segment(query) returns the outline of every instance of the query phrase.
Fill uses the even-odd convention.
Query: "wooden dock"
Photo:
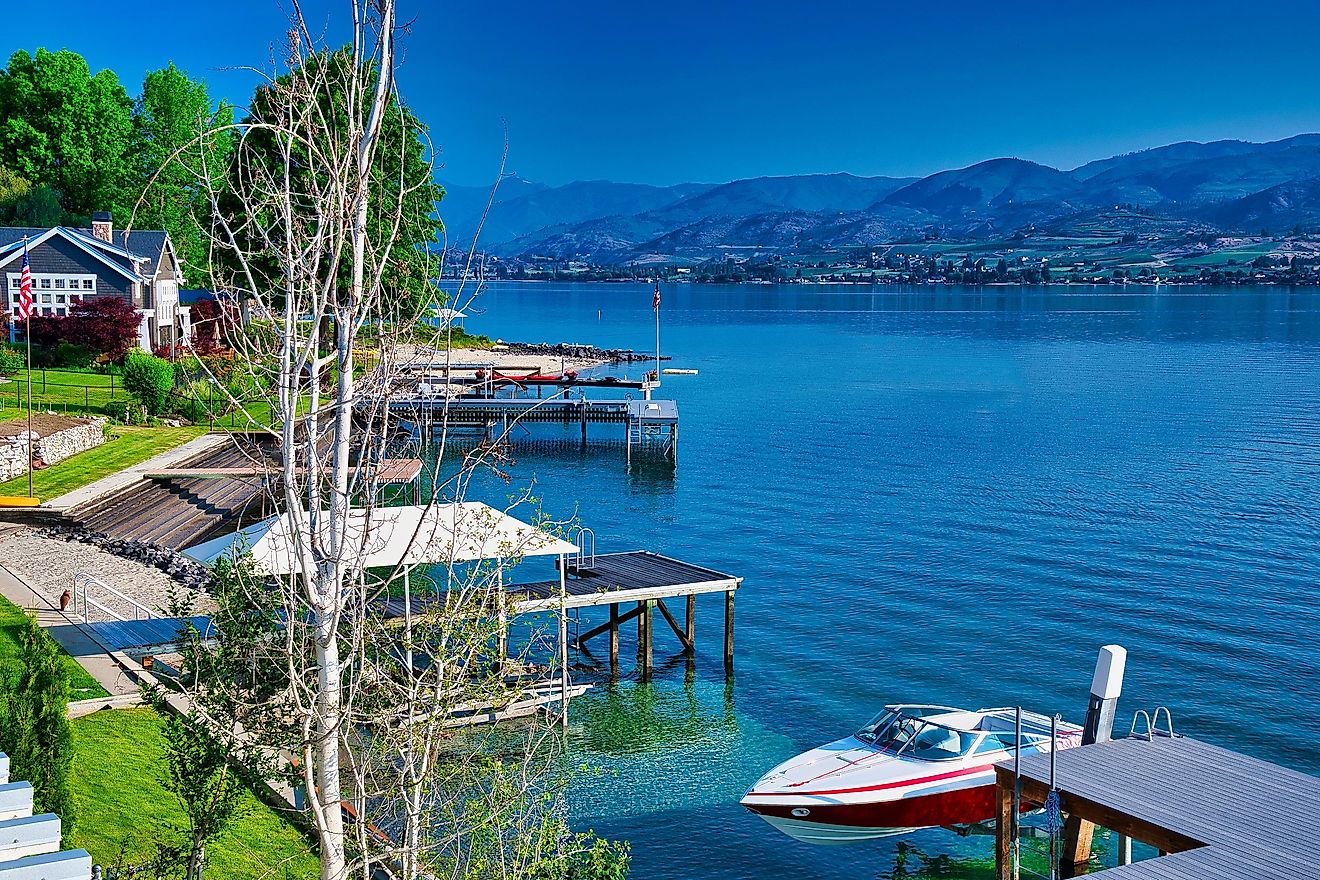
[[[1056,778],[1062,810],[1070,819],[1064,846],[1063,877],[1085,873],[1089,845],[1070,854],[1069,840],[1076,841],[1078,828],[1088,822],[1152,846],[1163,856],[1101,871],[1094,875],[1115,880],[1208,880],[1213,877],[1240,880],[1296,880],[1320,877],[1320,841],[1314,830],[1320,819],[1320,779],[1191,738],[1157,733],[1151,737],[1135,736],[1057,752]],[[999,814],[996,846],[998,875],[1002,880],[1012,877],[1010,831],[1014,782],[1012,761],[996,765]],[[1043,804],[1049,792],[1050,755],[1025,755],[1021,763],[1022,799]],[[1089,827],[1081,837],[1089,841]]]
[[[672,400],[618,398],[560,397],[541,399],[530,397],[475,397],[411,396],[391,399],[388,404],[391,414],[414,425],[423,438],[434,436],[441,426],[454,430],[477,431],[488,440],[509,439],[509,427],[521,424],[554,424],[580,427],[581,445],[586,447],[590,425],[619,425],[625,429],[620,441],[627,444],[630,455],[651,448],[671,458],[676,454],[679,418],[677,403]]]
[[[608,605],[610,620],[578,636],[577,647],[598,636],[608,636],[608,653],[611,672],[618,671],[620,625],[631,620],[637,620],[639,665],[643,681],[649,679],[652,673],[655,618],[657,610],[680,642],[684,653],[695,654],[695,597],[707,593],[724,593],[724,660],[726,671],[732,671],[734,652],[734,595],[743,582],[741,578],[645,550],[606,554],[587,554],[569,559],[566,569],[564,607],[568,609]],[[559,608],[559,580],[509,586],[506,590],[517,598],[515,608],[520,614]],[[684,597],[684,620],[681,626],[664,600]],[[630,604],[634,607],[621,614],[620,605]]]
[[[724,596],[724,629],[723,652],[726,671],[732,671],[734,654],[734,595],[741,585],[742,578],[644,550],[606,554],[587,554],[567,560],[562,607],[567,610],[608,605],[610,620],[576,637],[579,649],[589,640],[608,635],[609,662],[612,673],[618,670],[620,626],[628,621],[637,620],[639,667],[642,679],[649,679],[653,669],[654,623],[657,611],[669,626],[687,655],[695,654],[695,605],[697,595],[721,592]],[[513,610],[516,615],[560,610],[561,604],[559,579],[505,586],[506,593],[514,600]],[[389,619],[403,616],[403,603],[398,598],[384,601],[384,615]],[[664,600],[682,597],[685,601],[684,618],[681,624]],[[620,605],[634,606],[621,613]]]

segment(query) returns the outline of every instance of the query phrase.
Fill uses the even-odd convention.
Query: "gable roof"
[[[162,255],[168,247],[172,256],[173,249],[168,233],[160,230],[136,230],[114,234],[123,244],[108,243],[94,236],[90,230],[58,226],[47,229],[26,227],[0,227],[0,267],[9,263],[21,249],[24,236],[28,238],[29,248],[41,243],[57,233],[83,250],[92,253],[119,272],[135,280],[147,280],[154,276]],[[106,260],[103,255],[114,255],[128,260],[141,267],[140,273],[132,272],[112,260]],[[175,259],[175,273],[182,278]]]

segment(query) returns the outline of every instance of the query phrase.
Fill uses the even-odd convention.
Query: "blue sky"
[[[1184,139],[1273,139],[1320,128],[1320,70],[1310,48],[1320,36],[1320,4],[1309,2],[1190,0],[1085,2],[1018,0],[719,2],[634,3],[623,0],[401,2],[400,11],[414,23],[404,41],[400,78],[403,95],[430,127],[446,182],[487,183],[497,171],[506,124],[510,143],[509,171],[550,184],[585,178],[664,183],[812,172],[919,175],[1008,154],[1066,168],[1113,154]],[[168,12],[141,0],[59,5],[22,4],[6,12],[3,50],[68,47],[86,55],[94,69],[112,67],[135,94],[145,71],[173,61],[239,104],[245,101],[255,80],[235,67],[266,66],[286,27],[285,6],[264,0],[171,4]],[[344,4],[307,0],[319,28],[343,20]]]

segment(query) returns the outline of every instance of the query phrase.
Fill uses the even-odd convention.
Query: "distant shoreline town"
[[[619,266],[594,264],[587,261],[529,257],[507,259],[487,255],[481,261],[483,277],[489,280],[522,281],[636,282],[656,280],[675,283],[897,285],[932,284],[989,285],[1275,285],[1320,286],[1320,236],[1299,235],[1226,239],[1196,248],[1182,248],[1159,254],[1103,254],[1045,250],[1039,247],[994,248],[983,243],[895,245],[860,253],[804,256],[729,256],[688,265],[656,261]]]

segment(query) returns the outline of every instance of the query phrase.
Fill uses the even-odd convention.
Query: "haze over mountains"
[[[512,178],[502,182],[479,238],[480,249],[501,256],[540,256],[610,265],[642,260],[698,261],[731,252],[798,253],[917,240],[967,241],[1003,237],[1047,226],[1054,234],[1067,234],[1069,225],[1123,205],[1136,224],[1145,216],[1177,221],[1187,234],[1246,233],[1320,225],[1320,134],[1306,134],[1262,144],[1233,140],[1179,143],[1092,162],[1068,172],[1016,158],[999,158],[921,178],[861,177],[844,173],[755,178],[720,184],[653,185],[584,181],[553,187]],[[485,187],[449,187],[440,209],[453,245],[467,247],[490,195]]]

